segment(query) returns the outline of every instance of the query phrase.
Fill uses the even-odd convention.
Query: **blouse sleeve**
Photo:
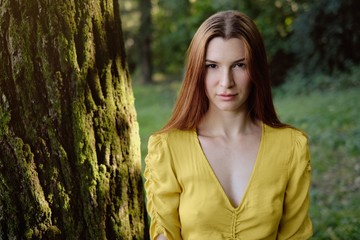
[[[148,147],[148,154],[145,160],[145,169],[144,173],[145,181],[145,187],[147,198],[147,209],[151,219],[150,226],[150,236],[153,240],[158,234],[163,234],[170,240],[176,239],[181,239],[180,228],[180,224],[178,211],[179,203],[179,198],[181,190],[180,186],[177,180],[172,160],[173,160],[164,134],[157,135],[150,136]]]
[[[311,171],[310,160],[307,137],[303,134],[301,132],[295,131],[293,135],[294,139],[293,156],[289,166],[288,177],[289,180],[286,189],[283,210],[283,214],[280,223],[278,233],[278,240],[287,239],[309,239],[312,235],[312,224],[308,215],[309,205],[309,198],[310,176]]]

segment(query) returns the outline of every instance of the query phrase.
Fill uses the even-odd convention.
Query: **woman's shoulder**
[[[159,144],[163,145],[165,144],[169,146],[183,145],[183,144],[192,142],[196,134],[195,130],[186,130],[172,129],[164,132],[160,132],[152,134],[149,139],[149,146],[159,145]]]
[[[291,126],[287,126],[278,128],[273,127],[264,124],[264,130],[267,141],[269,143],[274,146],[274,144],[278,144],[279,146],[292,148],[298,146],[306,146],[308,143],[308,138],[307,134],[303,131],[297,128]]]
[[[266,133],[271,136],[277,138],[283,138],[288,139],[286,138],[299,139],[306,139],[308,138],[307,134],[303,131],[299,129],[289,125],[285,125],[284,127],[272,127],[268,125],[264,124],[265,132]]]
[[[150,137],[148,144],[148,153],[149,159],[153,158],[158,158],[161,154],[161,159],[166,161],[171,160],[172,164],[175,164],[179,170],[179,163],[183,163],[187,159],[189,160],[198,150],[196,142],[197,139],[195,131],[191,131],[179,130],[176,129],[154,134]]]
[[[188,140],[188,139],[193,137],[194,136],[195,130],[186,130],[172,129],[164,132],[155,133],[150,136],[150,140],[151,139],[154,141],[163,141],[170,142],[175,141]]]
[[[290,126],[278,128],[271,127],[266,125],[264,130],[265,134],[265,138],[264,143],[268,156],[273,156],[277,159],[282,163],[288,163],[290,167],[291,163],[296,164],[292,166],[294,166],[299,163],[303,164],[307,164],[309,158],[308,149],[308,138],[306,133],[299,129]]]

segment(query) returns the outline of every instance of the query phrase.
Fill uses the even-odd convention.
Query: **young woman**
[[[160,132],[150,137],[144,175],[146,179],[147,207],[151,219],[150,234],[152,239],[197,240],[238,239],[309,239],[312,234],[312,225],[308,216],[309,202],[310,166],[307,137],[301,131],[280,122],[273,106],[266,54],[261,36],[255,24],[245,14],[235,11],[226,11],[215,14],[206,20],[196,32],[188,50],[186,71],[182,87],[171,118]]]

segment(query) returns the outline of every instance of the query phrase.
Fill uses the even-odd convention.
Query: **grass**
[[[138,120],[140,128],[141,146],[141,152],[143,159],[147,152],[147,145],[148,139],[151,134],[161,129],[171,115],[172,108],[176,99],[177,95],[177,91],[179,87],[179,84],[175,82],[172,83],[147,85],[135,85],[133,86],[135,98],[135,102],[137,113]]]
[[[310,211],[314,226],[314,239],[360,239],[360,120],[360,111],[359,105],[360,101],[359,88],[354,89],[328,92],[316,92],[306,95],[277,97],[275,102],[280,116],[282,120],[302,129],[308,133],[310,140],[310,147],[312,163],[312,174],[311,207]]]
[[[275,104],[281,120],[304,130],[309,135],[312,164],[312,181],[310,214],[314,225],[314,239],[329,239],[334,240],[347,239],[360,239],[360,110],[360,88],[325,92],[316,92],[300,95],[289,95],[275,91]],[[150,134],[160,129],[169,117],[177,94],[178,83],[171,84],[135,85],[134,90],[142,143],[142,156],[145,157],[147,149],[147,141]]]

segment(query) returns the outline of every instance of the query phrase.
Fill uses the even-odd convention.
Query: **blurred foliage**
[[[273,85],[279,85],[283,83],[286,77],[288,70],[292,68],[296,63],[295,58],[295,54],[291,51],[292,47],[289,40],[293,33],[293,24],[296,19],[309,9],[313,1],[309,0],[278,0],[274,1],[262,0],[256,0],[252,1],[247,1],[248,5],[247,6],[248,12],[244,12],[253,18],[262,34],[267,51],[270,68],[271,78]]]
[[[218,11],[232,9],[244,12],[254,20],[262,33],[267,50],[273,84],[278,86],[288,79],[292,79],[294,73],[306,76],[315,72],[331,73],[341,71],[347,71],[360,62],[360,52],[355,50],[360,46],[360,15],[356,13],[360,6],[360,1],[356,0],[220,0],[152,0],[152,14],[153,26],[148,25],[152,30],[152,40],[153,72],[175,77],[180,80],[182,75],[186,51],[194,33],[201,23],[212,14]],[[136,72],[139,61],[137,52],[139,48],[136,43],[137,37],[140,33],[139,0],[120,0],[122,5],[123,27],[126,39],[126,48],[128,52],[128,62],[132,73]]]
[[[190,3],[186,0],[169,1],[167,0],[158,0],[153,2],[153,20],[154,24],[153,41],[154,66],[156,72],[168,73],[175,73],[177,74],[181,72],[182,66],[184,61],[185,53],[188,41],[191,37],[191,26],[188,21],[184,21],[186,16],[189,16]]]
[[[311,75],[307,75],[302,72],[299,72],[295,70],[291,71],[291,78],[285,83],[279,87],[277,93],[289,94],[294,95],[307,94],[313,92],[314,90],[327,91],[341,90],[350,89],[356,87],[360,87],[360,65],[351,65],[347,71],[334,70],[331,74],[327,74],[323,72],[315,72]]]
[[[356,0],[319,0],[314,3],[310,9],[298,17],[293,25],[294,33],[290,41],[292,48],[291,50],[295,53],[299,61],[298,70],[302,72],[306,75],[311,75],[315,72],[321,72],[332,73],[338,71],[344,71],[348,70],[355,64],[360,63],[360,51],[356,50],[360,47],[360,16],[357,11],[360,7],[360,1]]]

